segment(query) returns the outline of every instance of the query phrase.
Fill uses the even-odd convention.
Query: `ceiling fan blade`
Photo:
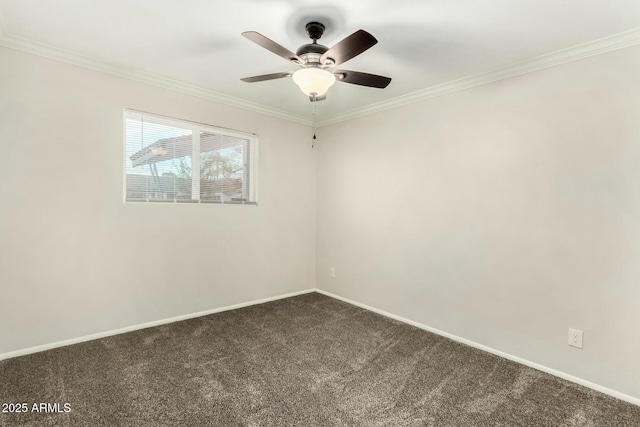
[[[388,77],[372,74],[347,70],[337,70],[333,72],[338,81],[375,88],[385,88],[388,86],[392,79]]]
[[[289,77],[293,74],[292,73],[286,72],[282,72],[278,73],[275,73],[263,75],[248,77],[240,79],[245,82],[249,82],[250,83],[276,79]]]
[[[358,30],[335,45],[322,55],[320,59],[320,63],[324,64],[326,59],[331,58],[335,63],[331,66],[336,66],[349,60],[362,53],[373,46],[377,43],[377,39],[369,33],[363,30]]]
[[[250,40],[264,48],[289,61],[298,63],[302,62],[300,58],[294,53],[277,43],[259,33],[254,31],[249,31],[241,33],[241,35]]]

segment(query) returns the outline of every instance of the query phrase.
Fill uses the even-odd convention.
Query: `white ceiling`
[[[313,20],[322,21],[328,27],[320,43],[330,46],[358,29],[366,29],[378,39],[379,44],[339,68],[385,75],[394,78],[388,88],[381,90],[340,83],[330,89],[327,100],[317,104],[320,119],[329,119],[372,104],[386,102],[408,94],[613,35],[640,28],[640,0],[403,0],[394,2],[378,0],[357,1],[315,0],[193,0],[180,2],[173,0],[0,0],[0,15],[4,29],[3,45],[39,52],[57,52],[58,57],[75,58],[76,63],[101,64],[124,75],[139,73],[230,97],[225,99],[246,101],[299,117],[311,116],[311,104],[290,79],[253,83],[240,82],[241,77],[284,71],[296,71],[295,66],[240,36],[241,31],[255,30],[293,51],[309,41],[304,31],[304,23]]]

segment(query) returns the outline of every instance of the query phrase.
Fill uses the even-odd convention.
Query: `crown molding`
[[[552,67],[569,62],[640,44],[640,28],[635,29],[546,54],[489,71],[431,87],[397,97],[392,99],[349,111],[342,114],[332,116],[318,123],[319,127],[325,126],[383,111],[400,107],[413,103],[505,79],[532,72]]]
[[[331,116],[319,122],[316,126],[321,127],[395,108],[432,98],[528,73],[615,50],[640,44],[640,27],[628,31],[543,55],[493,70],[423,89],[385,101],[354,109],[341,114]],[[150,73],[116,67],[61,49],[27,40],[7,33],[0,16],[0,45],[82,67],[124,78],[231,106],[280,118],[305,125],[312,125],[310,118],[226,95],[217,92]]]
[[[223,104],[251,111],[260,113],[306,125],[311,125],[311,120],[307,117],[296,115],[270,107],[226,95],[207,89],[154,74],[135,70],[129,70],[113,66],[61,49],[31,41],[15,36],[0,31],[0,46],[6,47],[56,60],[77,66],[124,78],[181,93],[217,102]]]

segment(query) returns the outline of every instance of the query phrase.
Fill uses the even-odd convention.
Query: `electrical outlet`
[[[331,278],[335,278],[336,276],[336,269],[334,267],[330,267],[330,270],[329,275]]]
[[[568,344],[575,347],[579,348],[583,348],[583,331],[575,329],[569,328],[568,337]]]

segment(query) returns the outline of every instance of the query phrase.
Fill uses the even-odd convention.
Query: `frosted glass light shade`
[[[302,92],[309,96],[315,95],[318,96],[323,96],[327,91],[335,82],[336,78],[333,74],[325,70],[318,68],[304,68],[295,72],[292,77],[294,82],[298,85]]]

